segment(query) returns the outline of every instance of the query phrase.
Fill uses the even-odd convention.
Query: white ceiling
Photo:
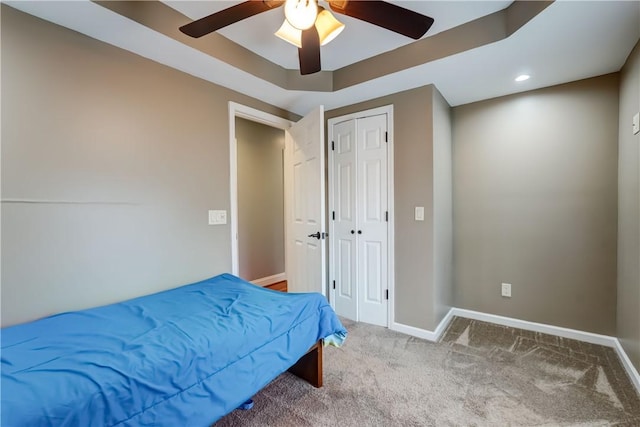
[[[89,1],[66,2],[48,1],[40,2],[10,1],[6,3],[16,8],[212,82],[249,95],[298,114],[305,114],[320,103],[329,109],[433,83],[452,106],[618,71],[640,37],[640,1],[560,1],[552,4],[508,39],[421,65],[335,92],[308,92],[285,90],[130,20]],[[410,42],[404,37],[348,17],[338,16],[348,27],[337,39],[322,49],[323,70],[332,70]],[[289,68],[297,68],[296,49],[272,35],[282,22],[282,9],[275,9],[230,26],[220,31],[225,36],[276,63]],[[504,8],[512,2],[506,1],[412,1],[396,3],[433,17],[436,22],[426,37]],[[179,2],[166,2],[192,19],[196,19],[236,3],[223,1]],[[513,78],[520,73],[529,73],[533,77],[524,83],[515,83]]]

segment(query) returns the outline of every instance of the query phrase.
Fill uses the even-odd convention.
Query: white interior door
[[[357,216],[358,290],[358,301],[359,321],[383,326],[387,325],[388,302],[387,297],[388,242],[387,235],[388,224],[387,169],[387,115],[383,114],[357,120],[357,189],[356,194]]]
[[[331,195],[330,199],[331,231],[330,271],[332,283],[332,302],[337,313],[351,319],[387,327],[389,305],[388,301],[390,252],[389,247],[389,175],[388,114],[382,113],[329,121],[333,148],[330,154],[330,181]]]
[[[324,158],[324,108],[320,106],[296,123],[286,132],[285,185],[289,186],[292,199],[289,205],[288,222],[290,226],[287,234],[288,280],[289,292],[319,292],[326,296],[326,263],[324,243],[325,239],[325,181]]]
[[[357,266],[356,211],[355,185],[356,179],[356,145],[355,120],[348,120],[334,125],[333,130],[332,170],[330,188],[332,188],[332,232],[330,238],[332,243],[331,264],[333,275],[335,281],[334,306],[337,313],[353,320],[357,320],[357,282],[356,278]]]

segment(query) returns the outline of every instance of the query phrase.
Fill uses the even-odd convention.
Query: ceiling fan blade
[[[302,47],[298,49],[299,55],[300,73],[303,75],[312,74],[321,71],[320,48],[320,39],[316,28],[313,25],[312,27],[302,32],[301,41]]]
[[[267,0],[249,0],[220,11],[180,27],[180,31],[194,38],[198,38],[234,23],[271,9],[282,5],[285,1]]]
[[[433,24],[434,19],[408,9],[380,0],[329,0],[328,2],[332,11],[359,19],[395,32],[417,40],[423,36]]]

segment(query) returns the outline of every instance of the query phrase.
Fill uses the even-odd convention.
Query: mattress
[[[346,331],[324,297],[319,294],[288,294],[257,287],[228,273],[197,283],[107,306],[56,315],[33,322],[2,329],[1,423],[3,427],[40,426],[207,426],[237,407],[297,361],[317,340],[329,337],[339,344],[346,336]]]

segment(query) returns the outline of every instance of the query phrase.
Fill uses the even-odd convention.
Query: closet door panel
[[[387,144],[386,140],[387,124],[387,116],[385,114],[358,119],[356,127],[358,134],[357,166],[358,176],[356,187],[356,200],[358,248],[358,302],[360,321],[385,326],[387,325],[387,302],[385,293],[387,289],[387,243],[388,235],[387,208]]]
[[[335,305],[337,313],[353,320],[358,320],[357,291],[357,275],[356,255],[357,251],[356,214],[356,141],[355,122],[352,120],[336,124],[334,128],[333,175],[332,194],[335,219],[333,219],[333,236],[328,236],[333,242],[334,253],[332,257],[334,263],[333,268],[335,280]]]

